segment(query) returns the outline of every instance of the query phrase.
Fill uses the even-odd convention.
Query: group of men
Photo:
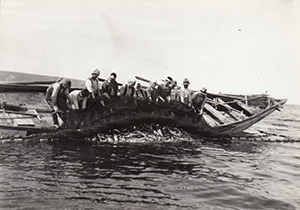
[[[153,102],[164,101],[179,101],[190,106],[194,105],[193,101],[197,102],[200,98],[201,104],[203,104],[206,97],[206,89],[201,91],[195,92],[188,88],[190,83],[188,79],[185,78],[183,82],[183,88],[180,88],[177,84],[177,82],[170,77],[167,77],[163,84],[159,84],[156,82],[150,82],[149,87],[142,87],[140,83],[136,83],[136,79],[130,79],[125,85],[118,84],[116,80],[118,74],[114,73],[111,73],[108,79],[103,81],[102,85],[99,80],[100,70],[96,69],[91,73],[91,77],[85,81],[85,87],[80,90],[74,90],[69,93],[69,89],[71,88],[71,81],[68,79],[62,78],[49,86],[46,93],[46,99],[53,110],[53,120],[55,125],[59,125],[59,117],[64,123],[66,120],[66,110],[71,109],[78,110],[89,109],[95,105],[95,104],[100,102],[102,106],[106,106],[103,99],[108,100],[106,99],[116,100],[121,96],[127,96],[136,98],[138,100],[148,100]],[[202,110],[201,106],[195,109]]]

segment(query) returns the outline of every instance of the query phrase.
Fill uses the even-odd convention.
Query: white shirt
[[[99,84],[98,79],[94,80],[89,78],[89,79],[86,80],[85,85],[86,89],[90,92],[88,93],[95,93],[99,91]]]
[[[82,91],[80,90],[73,90],[70,94],[71,99],[73,100],[74,106],[72,106],[73,109],[77,109],[81,108],[79,106],[79,104],[82,104],[82,108],[81,106],[82,109],[86,108],[86,105],[87,97],[83,97],[78,94]]]
[[[182,103],[184,103],[191,104],[192,100],[191,95],[192,97],[192,91],[188,88],[184,88],[180,90],[180,99]]]

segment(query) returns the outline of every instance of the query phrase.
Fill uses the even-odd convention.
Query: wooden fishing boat
[[[180,128],[194,135],[216,137],[237,135],[273,112],[280,109],[286,100],[277,100],[265,94],[251,95],[237,95],[217,94],[207,93],[207,99],[204,105],[203,113],[196,112],[194,108],[176,101],[170,102],[151,102],[147,100],[139,100],[129,97],[121,97],[116,100],[105,100],[105,108],[100,104],[87,111],[76,111],[70,110],[67,114],[67,121],[65,129],[59,129],[53,125],[51,109],[45,100],[45,94],[47,86],[56,80],[48,81],[47,80],[32,82],[2,82],[0,85],[0,139],[11,137],[24,136],[37,133],[50,133],[54,136],[81,137],[92,136],[101,133],[106,133],[116,129],[124,129],[143,124],[160,124],[158,125]]]
[[[44,95],[45,90],[46,86],[42,85],[18,84],[6,84],[0,86],[0,138],[24,136],[29,135],[33,133],[37,133],[54,132],[57,128],[53,124],[52,113],[51,109],[45,100]]]

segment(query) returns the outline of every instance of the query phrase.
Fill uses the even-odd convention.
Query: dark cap
[[[173,80],[169,75],[167,78],[167,81],[173,81]]]
[[[110,74],[110,76],[114,76],[112,77],[117,78],[117,74],[113,72],[113,73]]]

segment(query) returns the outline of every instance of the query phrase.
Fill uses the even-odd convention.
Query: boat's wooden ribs
[[[231,120],[225,117],[221,111],[218,111],[209,104],[207,102],[204,106],[204,110],[212,117],[218,121],[218,123],[222,124],[226,124],[232,122]]]
[[[242,108],[244,113],[248,116],[251,116],[255,114],[254,111],[255,110],[253,110],[248,106],[242,102],[238,101],[236,101],[236,104]]]
[[[220,125],[220,123],[219,123],[208,114],[204,112],[203,115],[203,117],[206,122],[210,127],[214,127]]]
[[[225,102],[220,98],[217,98],[218,106],[220,106],[224,107],[225,112],[235,121],[242,120],[246,118],[246,115],[243,114],[243,112],[236,109],[231,106]]]

